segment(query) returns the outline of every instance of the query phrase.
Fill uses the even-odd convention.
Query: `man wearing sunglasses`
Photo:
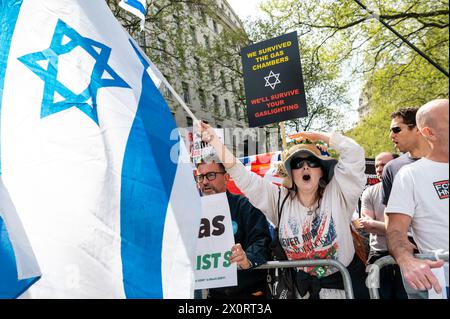
[[[267,272],[264,270],[251,270],[257,266],[266,263],[269,258],[269,246],[271,239],[268,223],[263,213],[251,205],[247,198],[229,193],[226,187],[230,177],[222,163],[210,162],[212,163],[201,163],[197,165],[197,174],[195,177],[197,184],[202,196],[222,193],[226,192],[230,210],[234,234],[235,244],[231,249],[232,254],[230,260],[233,263],[237,263],[238,269],[238,286],[221,288],[209,289],[208,299],[252,299],[265,298],[267,286],[266,279]]]
[[[430,148],[425,139],[417,128],[416,115],[419,108],[401,108],[389,115],[391,119],[390,130],[390,138],[399,152],[404,154],[386,164],[383,170],[382,177],[382,204],[386,207],[388,204],[395,177],[401,168],[406,165],[411,164],[423,157],[429,152]],[[411,228],[406,233],[412,248],[418,253],[415,242],[412,236]],[[399,267],[396,264],[392,267],[396,273],[400,271]],[[413,295],[408,293],[408,298],[415,298]],[[400,293],[398,297],[401,299],[401,289],[398,289]]]
[[[397,173],[404,165],[410,164],[423,157],[429,152],[430,148],[428,144],[418,129],[416,123],[416,118],[417,108],[401,108],[391,114],[390,137],[395,146],[399,152],[403,153],[403,155],[396,159],[389,162],[385,167],[382,176],[382,193],[383,205],[387,206],[394,179]]]

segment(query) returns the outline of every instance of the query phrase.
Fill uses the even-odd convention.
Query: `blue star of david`
[[[114,87],[131,88],[108,64],[108,61],[111,53],[111,49],[103,44],[88,38],[82,36],[61,20],[58,20],[51,43],[49,48],[39,52],[28,54],[18,58],[19,60],[44,81],[44,91],[41,109],[41,118],[75,107],[84,113],[98,125],[97,102],[97,93],[100,88],[109,87]],[[96,61],[90,77],[90,82],[87,87],[79,95],[73,92],[57,79],[58,71],[58,56],[68,53],[80,46]],[[55,103],[55,93],[64,99]],[[42,62],[48,62],[48,66],[45,68],[41,66]],[[109,75],[106,79],[101,77],[105,74]]]

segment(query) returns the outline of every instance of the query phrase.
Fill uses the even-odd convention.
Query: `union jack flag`
[[[277,185],[281,185],[283,178],[276,174],[276,164],[281,161],[281,152],[277,151],[279,152],[274,152],[255,155],[239,158],[239,159],[244,165],[247,169],[255,173],[272,182]],[[232,179],[227,183],[227,188],[231,193],[236,194],[243,194],[236,185]]]

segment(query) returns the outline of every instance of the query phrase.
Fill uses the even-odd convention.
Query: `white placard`
[[[433,268],[431,269],[433,273],[438,281],[440,286],[441,286],[442,291],[441,293],[437,293],[433,288],[429,290],[428,291],[428,299],[447,299],[447,295],[446,286],[447,286],[445,276],[444,267],[439,267],[441,268]]]
[[[214,148],[207,143],[201,140],[201,134],[195,126],[194,128],[189,128],[185,131],[187,132],[186,137],[186,145],[189,151],[192,162],[195,164],[199,163],[203,161],[208,162],[212,160],[215,154]],[[214,129],[217,136],[222,143],[224,143],[224,129],[217,128]]]
[[[221,193],[202,197],[202,218],[200,226],[197,247],[195,270],[195,289],[203,289],[224,287],[237,285],[237,268],[236,263],[231,264],[229,260],[231,256],[231,249],[234,244],[234,237],[230,211],[226,193]]]

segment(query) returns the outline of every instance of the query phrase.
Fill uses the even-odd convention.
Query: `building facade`
[[[267,138],[267,129],[249,129],[246,114],[241,62],[238,49],[230,53],[229,48],[223,48],[224,55],[219,47],[225,43],[221,39],[232,33],[245,33],[242,23],[226,0],[208,0],[186,1],[160,0],[162,1],[148,1],[148,16],[144,32],[127,28],[135,18],[117,8],[114,1],[108,2],[114,13],[120,15],[119,19],[138,42],[197,118],[205,121],[217,128],[224,128],[225,143],[238,157],[277,150],[278,145],[271,147]],[[193,121],[167,88],[163,88],[162,92],[169,106],[182,135],[186,134],[185,128],[193,127]],[[249,43],[244,40],[239,47],[245,47]]]

